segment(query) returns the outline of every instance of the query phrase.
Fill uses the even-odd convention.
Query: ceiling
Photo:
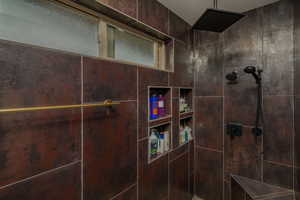
[[[191,25],[193,25],[205,11],[208,8],[213,8],[213,0],[157,0],[160,2],[178,15]],[[269,4],[277,1],[279,0],[218,0],[218,7],[219,9],[231,11],[236,12],[243,12]]]

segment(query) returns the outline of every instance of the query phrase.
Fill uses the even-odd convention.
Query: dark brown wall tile
[[[189,170],[188,172],[189,168],[188,169],[189,163],[188,154],[185,154],[182,156],[170,163],[170,199],[175,200],[188,200],[189,198]]]
[[[0,41],[0,88],[1,92],[0,97],[0,107],[23,107],[49,105],[55,105],[76,104],[80,103],[81,85],[80,65],[81,65],[80,57],[61,53],[57,53],[53,51],[40,48],[24,46],[13,42]]]
[[[198,47],[194,49],[194,61],[193,61],[195,68],[195,78],[196,96],[223,96],[223,69],[222,56],[223,52],[221,40],[220,41],[219,37],[213,42],[201,43],[201,41],[195,41],[202,44]],[[201,36],[199,36],[199,40],[201,40]],[[201,34],[198,31],[197,33]]]
[[[85,198],[90,199],[108,199],[119,193],[136,182],[137,152],[137,135],[136,102],[124,102],[117,106],[114,106],[111,110],[107,110],[107,108],[96,108],[84,109],[84,181]]]
[[[195,146],[194,141],[191,141],[189,147],[189,152],[190,168],[190,174],[194,174],[195,158],[194,159],[195,151]]]
[[[295,127],[294,141],[295,147],[294,145],[295,157],[294,155],[295,163],[294,161],[295,166],[300,167],[300,146],[296,144],[300,144],[300,99],[299,97],[295,97],[294,100],[294,129]],[[300,189],[299,190],[300,192]]]
[[[261,151],[262,153],[261,144],[262,138],[260,137],[256,138],[252,133],[252,129],[244,127],[243,130],[243,135],[240,137],[235,137],[232,139],[229,135],[225,135],[225,162],[224,160],[225,166],[225,178],[229,181],[228,176],[231,174],[238,175],[246,177],[253,179],[260,180],[261,174]]]
[[[219,150],[222,150],[223,146],[223,97],[196,97],[195,100],[195,116],[196,120],[195,127],[195,133],[196,145]]]
[[[214,32],[207,31],[193,30],[193,35],[192,33],[193,41],[193,45],[195,49],[196,49],[202,46],[203,45],[209,44],[222,42],[221,40],[220,42],[220,37],[222,37],[222,34]]]
[[[261,9],[263,13],[263,18],[262,16],[263,24],[263,47],[264,69],[263,77],[264,83],[264,94],[273,95],[293,95],[293,77],[294,59],[293,20],[293,10],[292,1],[284,0],[264,7]]]
[[[223,172],[222,168],[223,162],[222,153],[211,151],[203,150],[205,149],[196,148],[196,175],[195,173],[196,179],[196,190],[195,192],[198,197],[208,200],[221,200],[223,197],[222,193],[223,189]]]
[[[181,18],[177,15],[171,11],[170,10],[169,17],[170,21],[169,34],[170,35],[178,40],[180,40],[184,42],[188,43],[189,37],[189,32],[191,28],[191,26]]]
[[[231,200],[231,183],[229,180],[228,182],[224,181],[224,200]]]
[[[263,21],[264,31],[271,31],[276,32],[276,31],[285,29],[285,30],[294,28],[293,27],[294,19],[294,9],[293,0],[282,0],[275,3],[265,6],[260,9],[263,13],[263,17],[262,19]]]
[[[126,191],[112,199],[113,200],[137,200],[137,187],[136,185],[132,187],[131,186],[128,190],[127,188]]]
[[[138,82],[139,104],[139,138],[143,138],[147,136],[148,135],[147,131],[148,127],[148,123],[147,125],[149,115],[148,114],[148,86],[168,86],[168,73],[166,72],[151,69],[143,68],[139,68],[138,71],[138,76],[139,84]]]
[[[151,200],[155,199],[160,200],[164,200],[168,198],[168,175],[169,171],[168,162],[168,155],[162,157],[148,165],[148,138],[139,142],[139,200]]]
[[[256,109],[257,97],[254,95],[248,95],[246,90],[245,93],[237,96],[227,97],[224,98],[224,119],[226,124],[225,125],[229,123],[236,123],[245,125],[249,126],[253,126],[255,125],[256,117]]]
[[[105,4],[109,6],[126,14],[134,18],[138,17],[137,16],[137,1],[135,0],[99,0],[100,2]]]
[[[294,1],[294,56],[294,66],[294,91],[295,95],[300,95],[300,54],[300,5],[299,1]]]
[[[84,102],[92,102],[103,101],[107,99],[116,100],[137,100],[137,67],[135,66],[123,64],[118,63],[104,60],[88,58],[83,58],[83,86]]]
[[[292,158],[293,153],[292,152],[293,147],[292,146],[292,141],[294,129],[293,128],[293,109],[292,111],[293,103],[293,98],[289,96],[269,96],[264,98],[265,123],[264,140],[264,157],[266,160],[278,162],[288,164],[292,164],[293,161]]]
[[[278,164],[267,162],[269,161],[264,161],[263,170],[264,168],[264,182],[268,183],[269,184],[280,186],[286,188],[292,189],[293,187],[293,167],[290,167]]]
[[[294,57],[293,32],[292,27],[286,31],[286,29],[274,32],[272,31],[264,32],[264,51],[263,55],[264,63],[263,82],[264,92],[265,95],[293,95],[293,81],[294,61]]]
[[[297,200],[300,198],[300,168],[296,167],[294,169],[294,189],[296,192],[296,194]]]
[[[0,158],[1,162],[0,167],[0,186],[1,186],[27,178],[50,169],[56,168],[80,159],[81,145],[81,115],[80,109],[75,110],[45,111],[39,111],[15,113],[0,114]]]
[[[231,71],[235,69],[239,69],[241,70],[245,67],[249,65],[259,66],[261,67],[262,62],[261,58],[262,50],[262,35],[261,24],[258,11],[254,10],[255,11],[248,12],[246,17],[231,27],[223,33],[224,53],[224,64],[225,70]]]
[[[187,144],[185,144],[175,149],[173,149],[172,153],[171,151],[169,156],[170,160],[171,161],[176,160],[177,158],[182,156],[183,154],[187,154],[189,150],[189,145]]]
[[[156,0],[139,0],[138,19],[142,21],[142,22],[155,28],[164,33],[168,33],[169,17],[169,10],[159,2]]]
[[[170,86],[177,87],[193,87],[194,83],[194,69],[193,64],[192,64],[190,55],[191,53],[191,49],[185,44],[181,42],[177,41],[175,42],[174,59],[174,73],[170,73]]]
[[[5,188],[0,190],[0,200],[21,200],[19,199],[28,200],[34,200],[38,199],[51,200],[62,200],[60,199],[69,200],[80,200],[81,196],[81,178],[80,162],[71,166],[66,167],[34,178]]]
[[[172,147],[173,149],[178,147],[179,145],[179,122],[180,124],[179,115],[179,98],[175,98],[177,99],[173,99],[172,101],[173,107],[172,105],[173,112],[172,110],[173,115],[172,132]]]
[[[238,184],[235,180],[231,180],[231,200],[246,200],[246,195],[244,191],[239,184],[239,182]]]

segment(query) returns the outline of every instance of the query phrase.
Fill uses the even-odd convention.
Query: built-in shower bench
[[[231,199],[234,200],[294,200],[294,192],[291,190],[268,184],[247,178],[235,175],[231,175]]]

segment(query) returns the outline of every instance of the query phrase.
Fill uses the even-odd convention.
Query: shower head
[[[215,9],[207,9],[204,14],[200,17],[196,23],[194,24],[193,29],[205,31],[217,32],[219,33],[223,32],[235,23],[244,17],[246,15],[240,14],[242,13],[237,13]]]
[[[237,72],[234,71],[226,75],[226,79],[231,82],[235,82],[237,80],[238,76],[237,77]]]
[[[245,73],[252,74],[252,75],[255,79],[257,84],[260,84],[261,82],[262,77],[261,79],[261,73],[264,71],[260,69],[255,68],[257,67],[251,66],[247,66],[244,70]]]
[[[249,73],[252,74],[256,72],[256,67],[252,66],[247,66],[244,70],[245,73]]]

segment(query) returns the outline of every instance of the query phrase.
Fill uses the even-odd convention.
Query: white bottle
[[[185,143],[184,130],[183,126],[180,126],[179,142],[180,146],[181,145]]]
[[[163,154],[165,151],[165,140],[164,135],[165,134],[161,133],[159,135],[159,153]]]
[[[164,148],[164,152],[168,152],[169,150],[169,133],[170,132],[166,131],[164,133],[164,141],[165,139]]]
[[[188,137],[190,142],[193,138],[192,134],[192,130],[189,126],[188,129]]]
[[[153,128],[153,130],[151,130],[151,135],[149,139],[149,149],[150,157],[153,158],[157,156],[158,150],[158,143],[159,143],[157,135],[156,137],[156,132]]]

